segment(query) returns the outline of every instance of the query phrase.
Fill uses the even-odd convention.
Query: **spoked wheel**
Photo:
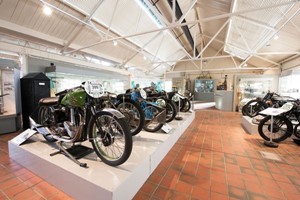
[[[165,121],[165,118],[163,122],[161,122],[155,118],[159,114],[159,110],[156,107],[152,106],[146,106],[148,107],[144,108],[145,116],[145,124],[143,128],[145,130],[149,132],[155,132],[161,129]]]
[[[171,101],[167,101],[166,104],[166,122],[171,122],[176,117],[177,111],[175,103],[174,103]]]
[[[121,164],[125,162],[129,157],[131,153],[132,149],[132,136],[130,132],[126,123],[125,118],[119,118],[115,117],[112,113],[104,111],[100,111],[95,115],[96,121],[92,118],[89,123],[88,127],[88,131],[91,142],[94,149],[99,158],[105,163],[111,166],[116,166]]]
[[[248,116],[252,118],[253,117],[257,116],[259,113],[261,111],[269,107],[268,106],[265,102],[264,102],[260,100],[252,100],[247,103],[247,104],[243,106],[242,111],[243,114]]]
[[[129,100],[125,100],[125,102],[121,102],[116,105],[117,109],[125,116],[126,123],[129,125],[129,129],[131,133],[133,136],[139,133],[142,129],[144,125],[145,121],[145,116],[144,112],[139,104],[133,101],[128,99]]]
[[[189,111],[191,107],[191,103],[189,99],[185,99],[183,102],[183,106],[180,111],[183,112],[188,112]]]
[[[46,128],[47,128],[51,131],[55,131],[56,127],[57,127],[56,118],[55,114],[51,111],[50,107],[45,106],[41,106],[39,109],[38,116],[38,123]],[[43,134],[43,136],[48,142],[52,142],[51,143],[56,141],[56,139],[54,139],[52,134]]]
[[[265,140],[270,141],[271,133],[272,135],[272,141],[276,142],[280,142],[291,136],[293,128],[293,127],[291,123],[286,117],[278,116],[274,116],[273,119],[273,129],[271,129],[271,116],[267,116],[261,120],[258,126],[258,131],[261,137]]]

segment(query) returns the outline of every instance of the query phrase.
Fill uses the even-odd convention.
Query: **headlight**
[[[158,99],[156,102],[158,106],[165,107],[166,105],[166,104],[165,100],[161,99]]]
[[[140,89],[140,94],[142,98],[146,99],[147,97],[147,95],[144,89]]]
[[[177,94],[175,94],[172,98],[172,99],[174,102],[178,102],[180,99],[179,95]]]

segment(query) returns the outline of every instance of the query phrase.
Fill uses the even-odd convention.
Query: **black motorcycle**
[[[166,121],[167,123],[170,122],[175,119],[175,118],[177,114],[177,108],[175,103],[173,100],[169,99],[167,93],[164,91],[158,91],[154,89],[151,87],[147,87],[143,89],[145,90],[147,95],[147,99],[145,99],[152,102],[156,102],[159,99],[163,99],[166,103],[165,107],[166,109]]]
[[[177,92],[168,92],[167,95],[168,93],[168,98],[175,102],[175,103],[181,112],[188,112],[191,108],[191,100],[192,96],[190,96],[190,98],[187,97]]]
[[[272,136],[272,141],[276,142],[280,142],[283,141],[289,137],[294,136],[293,139],[295,143],[300,144],[300,106],[299,101],[294,101],[296,102],[292,102],[284,104],[281,108],[284,112],[282,114],[275,116],[273,116],[273,121],[271,120],[271,116],[267,116],[265,117],[259,122],[258,127],[258,131],[261,137],[265,140],[269,141]]]
[[[139,103],[136,102],[131,99],[131,94],[119,94],[117,95],[112,93],[106,92],[105,93],[100,99],[100,102],[102,102],[98,104],[101,105],[101,109],[104,108],[113,108],[119,110],[125,117],[126,122],[129,126],[130,131],[133,136],[137,134],[142,130],[145,123],[145,115]]]
[[[254,117],[258,115],[260,111],[264,110],[269,107],[279,107],[283,105],[283,104],[287,102],[291,102],[295,101],[295,99],[290,97],[285,97],[273,92],[269,92],[262,98],[258,98],[251,100],[245,104],[242,108],[242,114],[250,117]]]
[[[80,166],[87,167],[87,163],[81,163],[72,155],[68,151],[64,146],[64,144],[73,144],[73,147],[80,143],[88,140],[92,143],[93,149],[101,160],[108,165],[115,166],[122,164],[129,158],[132,150],[132,136],[128,128],[124,115],[117,110],[109,108],[98,110],[96,110],[98,98],[102,96],[104,91],[101,84],[96,82],[88,81],[83,85],[65,90],[56,94],[57,97],[44,98],[39,101],[39,110],[37,123],[30,117],[31,127],[41,133],[48,142],[57,142],[59,148],[59,152],[63,153]],[[57,152],[52,154],[53,155],[57,154]]]

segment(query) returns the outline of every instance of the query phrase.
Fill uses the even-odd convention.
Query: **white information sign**
[[[36,133],[38,133],[34,130],[28,129],[24,131],[12,139],[11,141],[18,145],[21,145],[23,143],[32,136]]]
[[[100,82],[101,81],[94,80],[92,81],[86,81],[84,85],[84,88],[88,95],[94,98],[98,98],[102,96],[103,95],[105,91],[104,92],[104,88]]]
[[[161,129],[166,133],[169,133],[172,129],[172,128],[169,124],[165,123]]]

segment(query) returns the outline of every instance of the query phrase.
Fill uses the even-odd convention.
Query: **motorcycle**
[[[166,121],[167,123],[170,122],[175,119],[175,118],[177,114],[177,109],[176,105],[173,100],[169,99],[166,92],[164,91],[160,91],[160,92],[150,87],[147,87],[143,89],[145,90],[147,95],[147,99],[145,99],[152,102],[156,102],[159,99],[163,99],[166,103],[166,107],[165,105],[166,111]]]
[[[98,104],[103,106],[100,107],[105,108],[113,108],[120,111],[125,117],[126,122],[129,126],[130,131],[132,135],[133,136],[139,133],[143,128],[145,121],[145,116],[144,112],[141,107],[140,104],[132,100],[130,94],[120,94],[118,95],[107,92],[101,97],[101,103]]]
[[[258,131],[261,137],[266,140],[269,141],[271,136],[272,137],[272,141],[276,142],[280,142],[283,141],[289,137],[293,136],[293,138],[294,142],[300,145],[300,126],[299,128],[300,122],[300,101],[294,101],[296,102],[291,102],[285,103],[280,109],[285,112],[281,114],[276,116],[273,116],[273,121],[271,120],[271,116],[267,116],[265,117],[259,122],[258,127]]]
[[[88,81],[79,86],[56,93],[56,97],[43,98],[39,102],[37,122],[30,118],[31,128],[42,134],[45,139],[51,143],[56,141],[60,151],[49,155],[54,155],[58,153],[62,153],[64,154],[81,167],[87,167],[87,163],[81,163],[72,155],[67,151],[69,150],[62,145],[71,144],[74,146],[81,146],[79,145],[75,145],[88,140],[91,142],[93,149],[99,158],[105,163],[111,166],[116,166],[125,162],[130,156],[132,149],[132,136],[128,128],[124,115],[118,111],[110,108],[106,108],[101,110],[96,110],[97,102],[96,100],[102,96],[104,92],[102,85],[96,81]]]
[[[188,112],[190,110],[191,106],[191,100],[193,97],[194,96],[190,96],[190,98],[185,97],[187,96],[182,95],[177,92],[169,92],[168,94],[167,92],[169,99],[173,100],[181,112]],[[179,107],[180,105],[180,109]]]
[[[165,105],[165,101],[161,99],[158,99],[155,103],[153,102],[146,101],[147,97],[146,93],[143,89],[139,89],[135,88],[136,89],[130,89],[125,92],[131,94],[131,99],[136,102],[138,102],[141,106],[145,114],[145,123],[143,129],[149,132],[155,132],[161,129],[165,123],[166,121],[166,109],[164,109]]]
[[[259,113],[261,111],[269,107],[279,107],[283,105],[284,103],[289,102],[295,101],[296,100],[290,97],[286,97],[280,96],[280,95],[273,92],[269,92],[262,98],[258,98],[251,100],[245,104],[242,108],[242,114],[248,116],[252,118],[253,117],[257,116]]]

